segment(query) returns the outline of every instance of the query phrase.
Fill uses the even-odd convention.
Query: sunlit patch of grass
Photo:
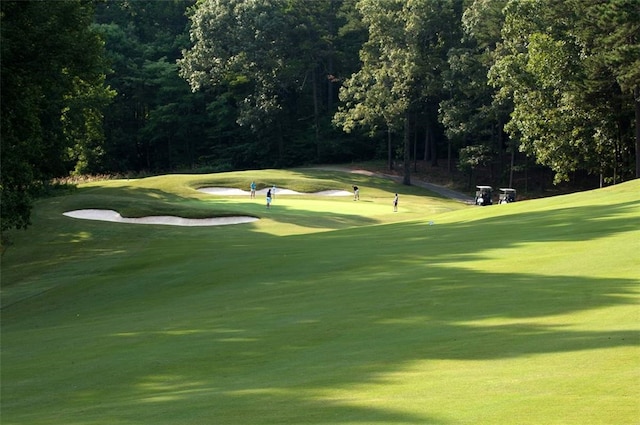
[[[363,200],[298,196],[277,198],[269,212],[260,200],[208,196],[194,190],[202,184],[243,186],[254,179],[305,192],[348,185],[354,176],[335,172],[265,170],[219,175],[178,175],[128,181],[91,182],[72,194],[38,202],[31,229],[11,235],[15,243],[4,253],[2,268],[2,422],[14,424],[174,424],[178,423],[275,424],[433,423],[536,424],[635,423],[639,416],[637,400],[640,395],[637,305],[640,295],[638,276],[640,185],[637,181],[593,192],[485,208],[467,206],[440,199],[418,188],[407,188],[379,179],[357,176]],[[241,212],[261,217],[256,224],[203,228],[148,226],[75,220],[62,216],[63,211],[82,207],[195,215]],[[401,192],[400,213],[392,213],[392,193]]]

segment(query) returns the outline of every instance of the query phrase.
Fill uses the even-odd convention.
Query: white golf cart
[[[511,188],[500,188],[499,200],[499,204],[503,204],[515,202],[516,200],[516,190]]]
[[[476,205],[483,206],[492,205],[492,190],[493,190],[491,186],[476,186],[475,203]]]

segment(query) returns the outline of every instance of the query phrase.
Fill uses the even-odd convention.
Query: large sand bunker
[[[178,226],[215,226],[236,224],[249,223],[259,220],[257,218],[245,216],[225,217],[220,217],[201,219],[192,219],[173,216],[152,216],[137,218],[127,218],[123,217],[117,212],[112,210],[94,209],[82,209],[63,213],[63,215],[74,218],[122,223],[143,224],[169,225]]]

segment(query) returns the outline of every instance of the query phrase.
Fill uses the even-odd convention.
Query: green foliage
[[[495,48],[500,40],[500,32],[504,18],[502,10],[507,0],[476,0],[469,5],[462,15],[463,41],[460,47],[454,47],[448,50],[448,67],[444,74],[444,84],[451,94],[440,103],[439,118],[446,130],[447,137],[458,147],[480,143],[493,146],[496,153],[501,153],[505,147],[501,145],[502,128],[511,111],[510,102],[494,102],[495,89],[488,84],[487,74],[493,62]]]
[[[13,227],[24,228],[29,224],[30,202],[38,187],[52,177],[65,176],[77,166],[81,169],[88,158],[100,155],[103,138],[102,111],[114,93],[104,85],[105,64],[102,57],[103,42],[91,27],[93,19],[93,6],[90,2],[67,0],[55,2],[36,2],[2,1],[1,6],[2,55],[1,150],[2,231]]]
[[[489,163],[491,156],[491,149],[485,145],[471,145],[460,149],[460,158],[458,164],[458,168],[462,171],[470,172],[480,166],[485,166]]]
[[[392,151],[391,133],[403,133],[405,181],[409,182],[408,171],[411,126],[408,121],[413,112],[436,111],[428,107],[421,110],[420,103],[432,103],[441,98],[443,89],[442,72],[446,59],[446,52],[452,45],[458,26],[448,24],[456,19],[456,1],[411,1],[413,2],[361,0],[356,5],[369,32],[369,38],[360,51],[362,67],[345,82],[340,92],[341,105],[334,117],[334,123],[348,132],[359,126],[370,129],[372,135],[381,127],[389,133],[389,156]],[[388,160],[391,167],[391,156]]]
[[[327,113],[323,106],[333,104],[332,86],[334,82],[319,76],[335,74],[333,68],[338,62],[333,41],[337,31],[335,1],[297,2],[263,0],[250,2],[238,1],[225,2],[207,1],[199,3],[193,8],[191,36],[193,46],[183,52],[183,57],[179,62],[181,75],[188,80],[193,90],[214,89],[219,95],[229,97],[235,105],[233,113],[237,125],[250,129],[253,137],[259,139],[254,148],[267,154],[253,161],[266,165],[295,163],[314,158],[313,154],[300,155],[298,136],[302,130],[315,133],[315,138],[307,146],[315,144],[316,160],[321,148],[321,117]],[[320,94],[321,87],[329,87],[327,98]]]
[[[593,25],[596,14],[609,17],[600,22],[611,22],[611,18],[623,27],[637,25],[636,16],[626,12],[621,1],[604,4],[582,1],[563,2],[540,1],[536,2],[510,2],[505,10],[506,16],[502,34],[504,40],[498,51],[498,58],[491,69],[492,81],[497,86],[501,97],[510,97],[514,103],[514,109],[507,130],[520,141],[521,150],[535,157],[539,163],[549,166],[556,174],[556,181],[568,180],[570,172],[582,169],[609,177],[615,182],[622,176],[629,176],[631,171],[629,154],[633,145],[633,117],[632,94],[629,90],[629,81],[620,86],[620,73],[634,62],[630,62],[618,69],[594,40],[613,40],[607,35],[613,27],[605,25]],[[606,45],[614,51],[626,49],[627,40],[617,38],[615,43]]]
[[[203,96],[192,94],[188,85],[179,75],[175,62],[180,55],[180,51],[188,45],[186,9],[193,2],[175,1],[137,1],[133,2],[103,2],[97,6],[96,27],[106,40],[106,54],[112,69],[107,82],[118,94],[113,106],[107,111],[105,119],[107,134],[104,156],[90,164],[91,172],[111,172],[171,170],[179,164],[197,165],[198,158],[207,147],[195,145],[195,140],[205,140],[206,124],[210,117],[206,115]]]

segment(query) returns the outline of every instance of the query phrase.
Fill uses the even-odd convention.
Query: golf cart
[[[483,206],[492,205],[492,186],[476,186],[475,203],[477,205]]]
[[[516,190],[511,188],[500,188],[499,200],[499,204],[504,204],[514,202],[516,201]]]

